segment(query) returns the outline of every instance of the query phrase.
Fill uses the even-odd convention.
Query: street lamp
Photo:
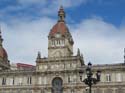
[[[98,70],[96,73],[96,78],[93,78],[93,74],[91,69],[92,67],[92,66],[91,62],[89,62],[87,67],[86,70],[87,78],[86,78],[83,80],[82,81],[83,70],[81,70],[79,71],[80,79],[81,81],[85,83],[85,84],[89,86],[89,93],[91,93],[91,88],[93,84],[95,84],[100,81],[101,71]]]

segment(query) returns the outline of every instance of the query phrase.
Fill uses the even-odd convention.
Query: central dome
[[[65,23],[66,22],[57,22],[57,24],[55,24],[50,32],[50,35],[54,36],[56,33],[61,33],[59,34],[64,35],[68,32],[68,28]]]
[[[52,28],[49,34],[51,36],[53,36],[58,33],[62,35],[63,36],[67,34],[70,34],[68,27],[66,26],[65,19],[65,13],[63,7],[61,6],[58,12],[58,16],[59,18],[57,22]]]

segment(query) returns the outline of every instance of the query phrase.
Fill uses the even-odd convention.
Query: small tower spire
[[[79,47],[77,51],[77,56],[80,56],[80,52]]]
[[[41,54],[39,50],[38,52],[37,59],[40,59],[41,58]]]
[[[1,25],[0,28],[0,46],[2,46],[3,38],[2,39],[1,29]]]
[[[124,49],[124,64],[125,62],[125,47]]]
[[[64,22],[65,20],[65,10],[64,12],[63,6],[61,6],[58,12],[59,20],[57,21],[61,21]]]

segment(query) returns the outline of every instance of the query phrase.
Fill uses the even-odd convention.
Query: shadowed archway
[[[63,81],[60,77],[57,77],[53,79],[52,82],[52,93],[63,93],[63,87],[62,89]]]

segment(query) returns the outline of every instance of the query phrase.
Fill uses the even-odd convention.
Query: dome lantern
[[[65,20],[65,12],[63,8],[63,6],[61,6],[58,12],[59,21],[58,19],[58,21],[64,22]]]

